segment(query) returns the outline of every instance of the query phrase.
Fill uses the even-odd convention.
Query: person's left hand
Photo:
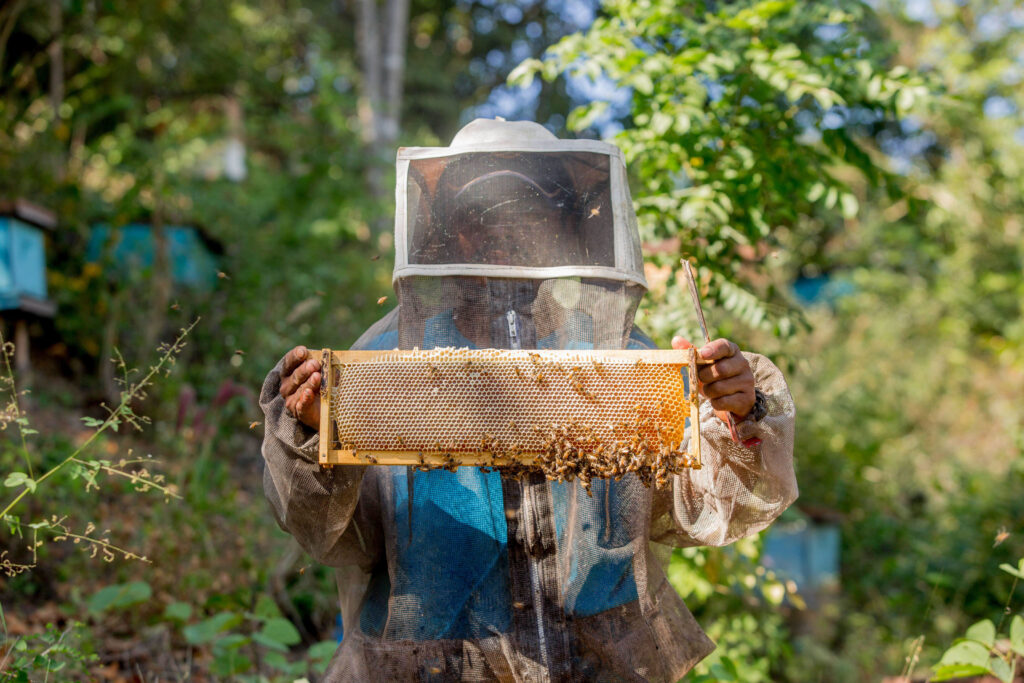
[[[726,339],[720,338],[710,342],[699,349],[698,353],[703,359],[714,361],[712,364],[699,366],[698,375],[700,393],[710,400],[717,416],[724,422],[728,422],[728,414],[732,413],[735,419],[744,419],[754,406],[755,398],[753,373],[747,361],[736,344]],[[682,350],[689,348],[693,345],[683,337],[677,336],[672,339],[672,349]]]

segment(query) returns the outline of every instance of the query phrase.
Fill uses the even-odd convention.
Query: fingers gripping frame
[[[434,467],[531,465],[556,450],[561,456],[569,446],[580,457],[617,454],[621,457],[672,457],[697,470],[701,467],[697,364],[705,362],[692,350],[595,351],[521,351],[456,349],[371,351],[340,351],[323,348],[319,462],[323,466],[372,464]]]

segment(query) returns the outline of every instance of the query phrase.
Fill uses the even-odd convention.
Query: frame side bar
[[[319,464],[324,465],[329,465],[329,455],[331,443],[331,425],[330,402],[333,385],[334,367],[332,350],[328,348],[323,348],[321,354],[321,385],[320,398],[321,404],[320,417]]]
[[[701,452],[700,413],[699,394],[697,376],[697,352],[695,347],[691,347],[689,351],[688,368],[688,376],[690,407],[690,421],[691,425],[690,448],[693,469],[702,469]]]

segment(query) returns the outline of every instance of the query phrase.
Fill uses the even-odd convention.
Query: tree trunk
[[[118,331],[120,327],[121,319],[122,294],[125,290],[116,287],[109,295],[108,310],[104,322],[99,361],[99,371],[102,393],[108,405],[117,406],[120,400],[121,387],[116,380],[119,369],[115,364],[114,351],[118,343]]]
[[[25,5],[25,0],[16,0],[0,10],[0,42],[0,73],[4,73],[3,69],[3,65],[7,42],[12,32],[18,17]]]
[[[154,204],[151,229],[154,252],[154,257],[151,274],[151,300],[147,302],[148,312],[143,335],[142,346],[139,350],[140,358],[148,357],[154,350],[166,323],[168,307],[170,303],[172,280],[171,266],[169,254],[169,245],[161,207],[161,198],[163,190],[163,171],[158,168],[154,180]]]
[[[48,47],[48,52],[50,60],[49,79],[49,95],[54,118],[53,123],[53,129],[55,134],[53,163],[54,167],[54,179],[59,184],[63,182],[65,161],[62,141],[56,133],[60,128],[60,109],[64,99],[65,84],[64,79],[63,44],[62,36],[63,28],[62,0],[50,0],[49,6],[50,12],[50,28],[52,39]]]
[[[400,124],[406,50],[408,40],[409,0],[387,0],[387,27],[384,63],[385,106],[381,123],[381,135],[384,141],[390,148],[396,142],[400,131]]]
[[[14,324],[14,370],[23,388],[28,384],[31,371],[31,359],[30,339],[28,331],[28,323],[24,318],[18,317]]]
[[[359,111],[363,139],[370,161],[367,177],[371,194],[377,199],[384,200],[392,189],[384,186],[385,168],[390,165],[399,131],[409,20],[409,0],[386,0],[383,9],[377,0],[358,0],[356,7],[356,37],[362,75]]]

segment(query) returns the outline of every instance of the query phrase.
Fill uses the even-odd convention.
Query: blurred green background
[[[51,211],[56,227],[44,230],[47,311],[1,297],[4,340],[28,341],[6,357],[0,501],[7,509],[0,535],[0,680],[42,680],[48,668],[61,680],[315,680],[338,635],[332,574],[311,562],[272,521],[261,486],[259,387],[266,372],[293,345],[345,347],[389,308],[395,147],[442,144],[476,115],[537,120],[561,136],[601,137],[617,143],[627,156],[652,288],[637,321],[664,345],[675,334],[698,336],[689,301],[675,274],[681,256],[697,264],[709,320],[718,333],[772,357],[787,373],[798,407],[796,459],[801,498],[780,522],[777,537],[747,539],[730,548],[674,551],[669,576],[720,648],[688,678],[697,681],[835,681],[926,680],[947,648],[965,633],[988,648],[973,665],[1010,680],[990,654],[1024,652],[1023,598],[1024,505],[1024,6],[996,0],[755,1],[427,0],[230,0],[9,0],[0,7],[0,194],[7,222],[18,216],[17,198]],[[111,419],[102,406],[119,406],[125,370],[151,368],[165,343],[198,318],[175,362]],[[826,555],[823,572],[785,573],[784,540]],[[2,252],[0,289],[15,290],[14,253]],[[142,471],[164,492],[125,475]]]

